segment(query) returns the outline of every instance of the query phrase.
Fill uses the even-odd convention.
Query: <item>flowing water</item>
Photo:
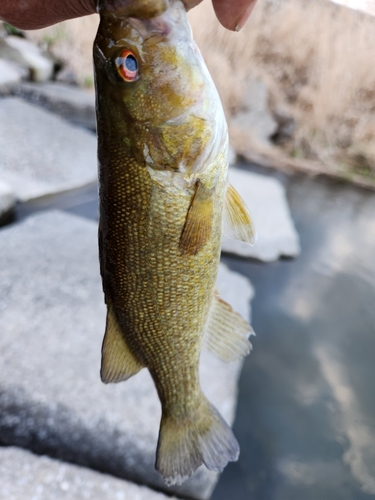
[[[257,335],[252,354],[246,359],[240,383],[238,411],[234,429],[241,446],[241,455],[238,463],[230,464],[222,476],[213,496],[213,500],[354,500],[375,499],[375,194],[346,185],[340,185],[324,180],[295,177],[285,181],[292,213],[301,240],[302,252],[297,260],[284,260],[271,264],[258,264],[234,258],[224,259],[232,269],[247,276],[255,286],[256,296],[253,302],[253,325]]]

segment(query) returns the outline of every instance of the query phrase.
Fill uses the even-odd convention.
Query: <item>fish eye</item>
[[[135,55],[131,50],[125,49],[120,53],[119,57],[116,58],[115,62],[119,75],[127,82],[131,82],[137,80],[139,75],[139,68],[137,59]]]

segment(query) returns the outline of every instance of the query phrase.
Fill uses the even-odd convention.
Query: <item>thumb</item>
[[[212,0],[214,9],[217,17],[222,25],[229,30],[239,31],[244,25],[251,14],[256,4],[257,0]]]

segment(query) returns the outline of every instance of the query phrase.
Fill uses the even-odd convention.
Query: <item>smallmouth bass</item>
[[[227,234],[252,243],[254,234],[250,217],[239,195],[228,183],[228,140],[226,123],[219,96],[192,37],[182,0],[103,0],[100,6],[101,21],[94,46],[97,109],[100,214],[99,227],[99,249],[101,272],[107,310],[107,321],[102,350],[101,379],[106,383],[125,381],[146,366],[153,378],[162,406],[162,414],[155,466],[167,484],[180,484],[203,463],[212,471],[222,471],[227,463],[238,459],[239,446],[230,428],[202,393],[199,380],[199,359],[203,343],[221,358],[230,361],[249,353],[251,326],[214,292],[220,255],[223,218]]]

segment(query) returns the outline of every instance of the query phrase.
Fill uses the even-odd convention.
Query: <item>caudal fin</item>
[[[163,415],[161,422],[157,451],[156,468],[163,477],[164,481],[169,485],[182,484],[201,464],[205,464],[209,470],[221,472],[229,461],[237,461],[239,454],[239,445],[231,429],[218,412],[204,397],[198,411],[188,419],[178,420]]]

